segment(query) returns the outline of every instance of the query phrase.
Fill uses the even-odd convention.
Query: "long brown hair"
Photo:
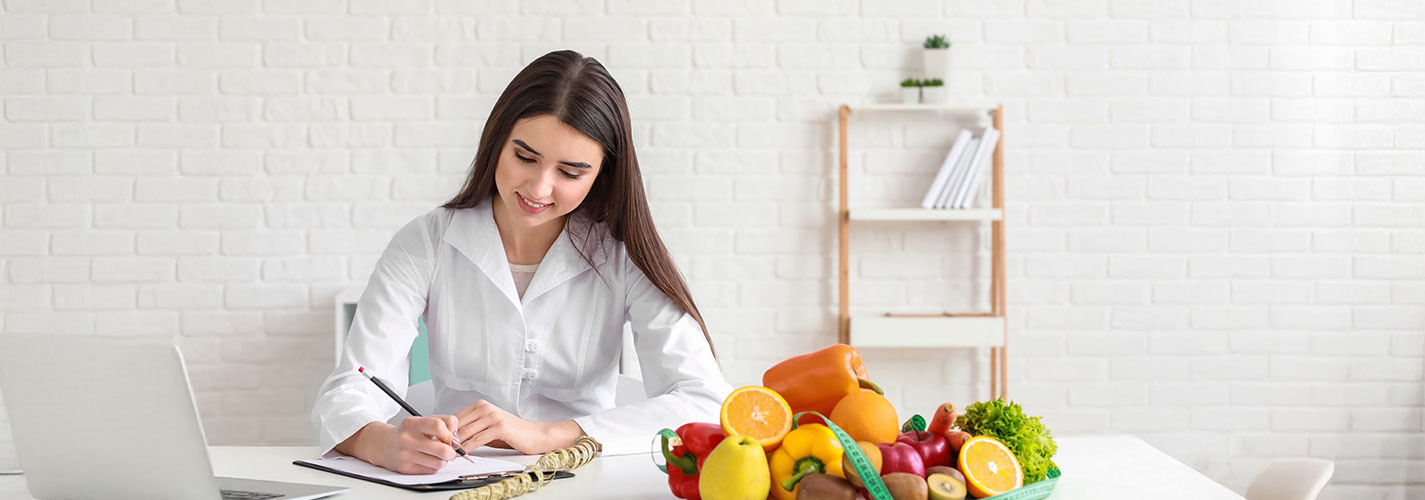
[[[689,289],[653,224],[632,139],[630,116],[623,91],[599,61],[569,50],[548,53],[532,62],[514,77],[495,103],[482,132],[477,151],[464,189],[442,207],[453,209],[472,208],[494,197],[497,193],[494,180],[498,157],[515,123],[522,118],[550,115],[602,145],[604,156],[601,168],[588,194],[576,211],[595,222],[603,222],[614,239],[623,242],[632,261],[656,287],[697,321],[712,350],[712,342],[705,323],[693,300]],[[585,249],[575,247],[580,255],[593,267],[592,259]]]

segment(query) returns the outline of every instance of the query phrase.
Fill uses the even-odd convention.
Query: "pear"
[[[710,452],[703,465],[699,479],[699,493],[703,500],[763,500],[767,498],[771,486],[769,470],[765,452],[756,439],[746,436],[732,435],[725,438]]]

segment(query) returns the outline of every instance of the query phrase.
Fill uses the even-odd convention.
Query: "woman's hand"
[[[454,435],[450,430],[456,427],[459,422],[455,416],[434,416],[430,417],[408,417],[395,427],[374,421],[358,432],[365,435],[360,438],[361,450],[357,457],[392,471],[404,474],[432,474],[437,472],[450,461],[459,457],[449,443]]]
[[[515,416],[484,400],[480,400],[454,415],[460,423],[456,433],[467,451],[486,445],[508,447],[525,454],[540,454],[555,449],[570,446],[578,436],[583,434],[582,429],[572,420],[545,423],[528,421]]]

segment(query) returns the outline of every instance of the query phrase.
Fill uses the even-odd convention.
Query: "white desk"
[[[1097,436],[1093,437],[1064,437],[1056,440],[1060,447],[1056,461],[1064,472],[1050,500],[1136,500],[1150,496],[1162,500],[1244,500],[1241,496],[1136,438],[1128,436]],[[415,493],[292,465],[292,460],[314,456],[317,450],[312,447],[241,447],[219,446],[209,448],[214,469],[218,475],[348,486],[351,490],[332,499],[444,499],[456,492]],[[599,458],[575,472],[578,477],[556,481],[527,497],[550,499],[567,498],[600,499],[674,499],[667,489],[666,476],[655,468],[648,454]],[[31,499],[20,476],[0,476],[0,499]],[[533,457],[505,457],[523,463],[532,463]]]

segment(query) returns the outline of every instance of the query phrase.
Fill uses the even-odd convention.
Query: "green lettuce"
[[[997,399],[972,404],[967,407],[965,414],[956,420],[960,428],[974,436],[990,436],[1006,444],[1019,462],[1023,471],[1025,485],[1045,479],[1049,470],[1058,468],[1051,459],[1058,450],[1050,432],[1037,417],[1026,416],[1019,404]]]

